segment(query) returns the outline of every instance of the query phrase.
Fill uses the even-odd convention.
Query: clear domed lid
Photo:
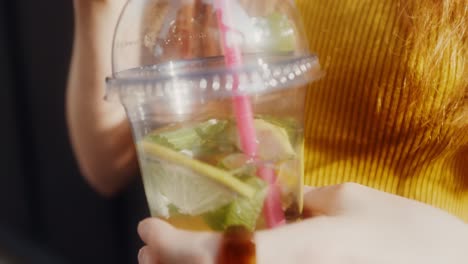
[[[208,79],[221,76],[219,70],[225,68],[217,59],[226,57],[226,43],[234,45],[242,57],[247,58],[236,69],[240,71],[256,68],[259,75],[266,76],[263,71],[274,63],[288,78],[289,71],[296,72],[305,66],[316,74],[319,66],[315,57],[310,55],[300,16],[292,0],[129,0],[123,10],[115,30],[112,54],[112,65],[113,75],[108,81],[109,86],[129,87],[143,80],[147,86],[150,81],[154,84],[173,78],[175,73],[181,79],[188,74],[192,77],[200,74],[213,73]],[[199,63],[200,59],[210,59],[202,63],[210,69],[207,69]],[[268,83],[274,82],[267,77],[261,81]],[[184,65],[176,68],[174,65]],[[206,78],[194,81],[204,81]],[[301,74],[306,75],[304,70]]]
[[[179,60],[196,59],[223,55],[223,49],[220,35],[222,31],[217,17],[219,8],[214,0],[129,0],[122,13],[115,32],[113,47],[113,69],[114,77],[118,76],[119,72],[144,66],[160,64],[168,61]],[[220,19],[225,23],[221,27],[229,27],[230,35],[228,39],[236,43],[241,50],[243,54],[276,53],[293,53],[297,55],[307,54],[308,47],[298,13],[293,2],[289,0],[228,0],[226,3],[230,21],[226,21],[226,16]]]

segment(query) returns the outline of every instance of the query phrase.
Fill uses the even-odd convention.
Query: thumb
[[[221,239],[221,235],[216,233],[200,232],[195,232],[180,230],[161,220],[154,218],[148,218],[140,223],[138,227],[138,232],[142,240],[147,246],[146,250],[153,252],[153,258],[157,254],[157,259],[162,263],[211,263],[209,260],[213,259],[216,255]]]
[[[345,183],[341,184],[319,188],[306,188],[304,198],[304,208],[303,215],[306,217],[310,217],[323,215],[332,216],[337,215],[350,210],[354,210],[361,206],[365,200],[371,198],[370,193],[371,189],[355,183]]]

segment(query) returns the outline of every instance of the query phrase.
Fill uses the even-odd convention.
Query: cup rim
[[[320,79],[323,75],[318,58],[315,54],[310,54],[298,56],[290,54],[254,54],[247,63],[236,67],[229,68],[224,65],[208,69],[202,67],[198,70],[194,70],[193,67],[202,66],[211,62],[224,62],[224,56],[219,56],[196,59],[170,61],[159,64],[135,68],[117,73],[106,79],[107,90],[105,99],[112,101],[112,98],[118,98],[121,102],[123,97],[137,94],[141,97],[142,93],[149,96],[164,97],[174,95],[181,96],[195,92],[204,93],[206,98],[242,95],[258,92],[282,89],[286,87],[297,86]],[[233,90],[233,79],[235,75],[240,88]],[[176,71],[183,68],[185,72]],[[273,63],[267,63],[274,59]],[[253,59],[257,63],[252,63]]]

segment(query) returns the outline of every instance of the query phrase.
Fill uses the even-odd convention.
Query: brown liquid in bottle
[[[234,226],[228,228],[225,232],[222,240],[219,254],[217,264],[256,264],[256,250],[255,243],[253,239],[253,233],[249,231],[244,227],[240,226]]]
[[[231,226],[224,233],[218,257],[217,264],[256,264],[256,246],[254,240],[254,234],[242,226]],[[285,212],[285,217],[288,222],[292,222],[299,221],[301,217],[301,213],[297,203],[293,203]]]
[[[290,223],[296,222],[300,220],[302,216],[301,210],[296,202],[294,202],[285,210],[284,214],[287,222]]]

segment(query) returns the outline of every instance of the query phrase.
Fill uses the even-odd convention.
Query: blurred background
[[[136,231],[137,222],[148,215],[141,183],[137,182],[123,194],[112,200],[102,199],[88,187],[80,174],[73,156],[67,133],[64,106],[65,91],[73,37],[73,16],[71,0],[5,0],[0,2],[0,119],[2,123],[0,131],[0,264],[34,263],[136,263],[136,257],[140,243]]]

